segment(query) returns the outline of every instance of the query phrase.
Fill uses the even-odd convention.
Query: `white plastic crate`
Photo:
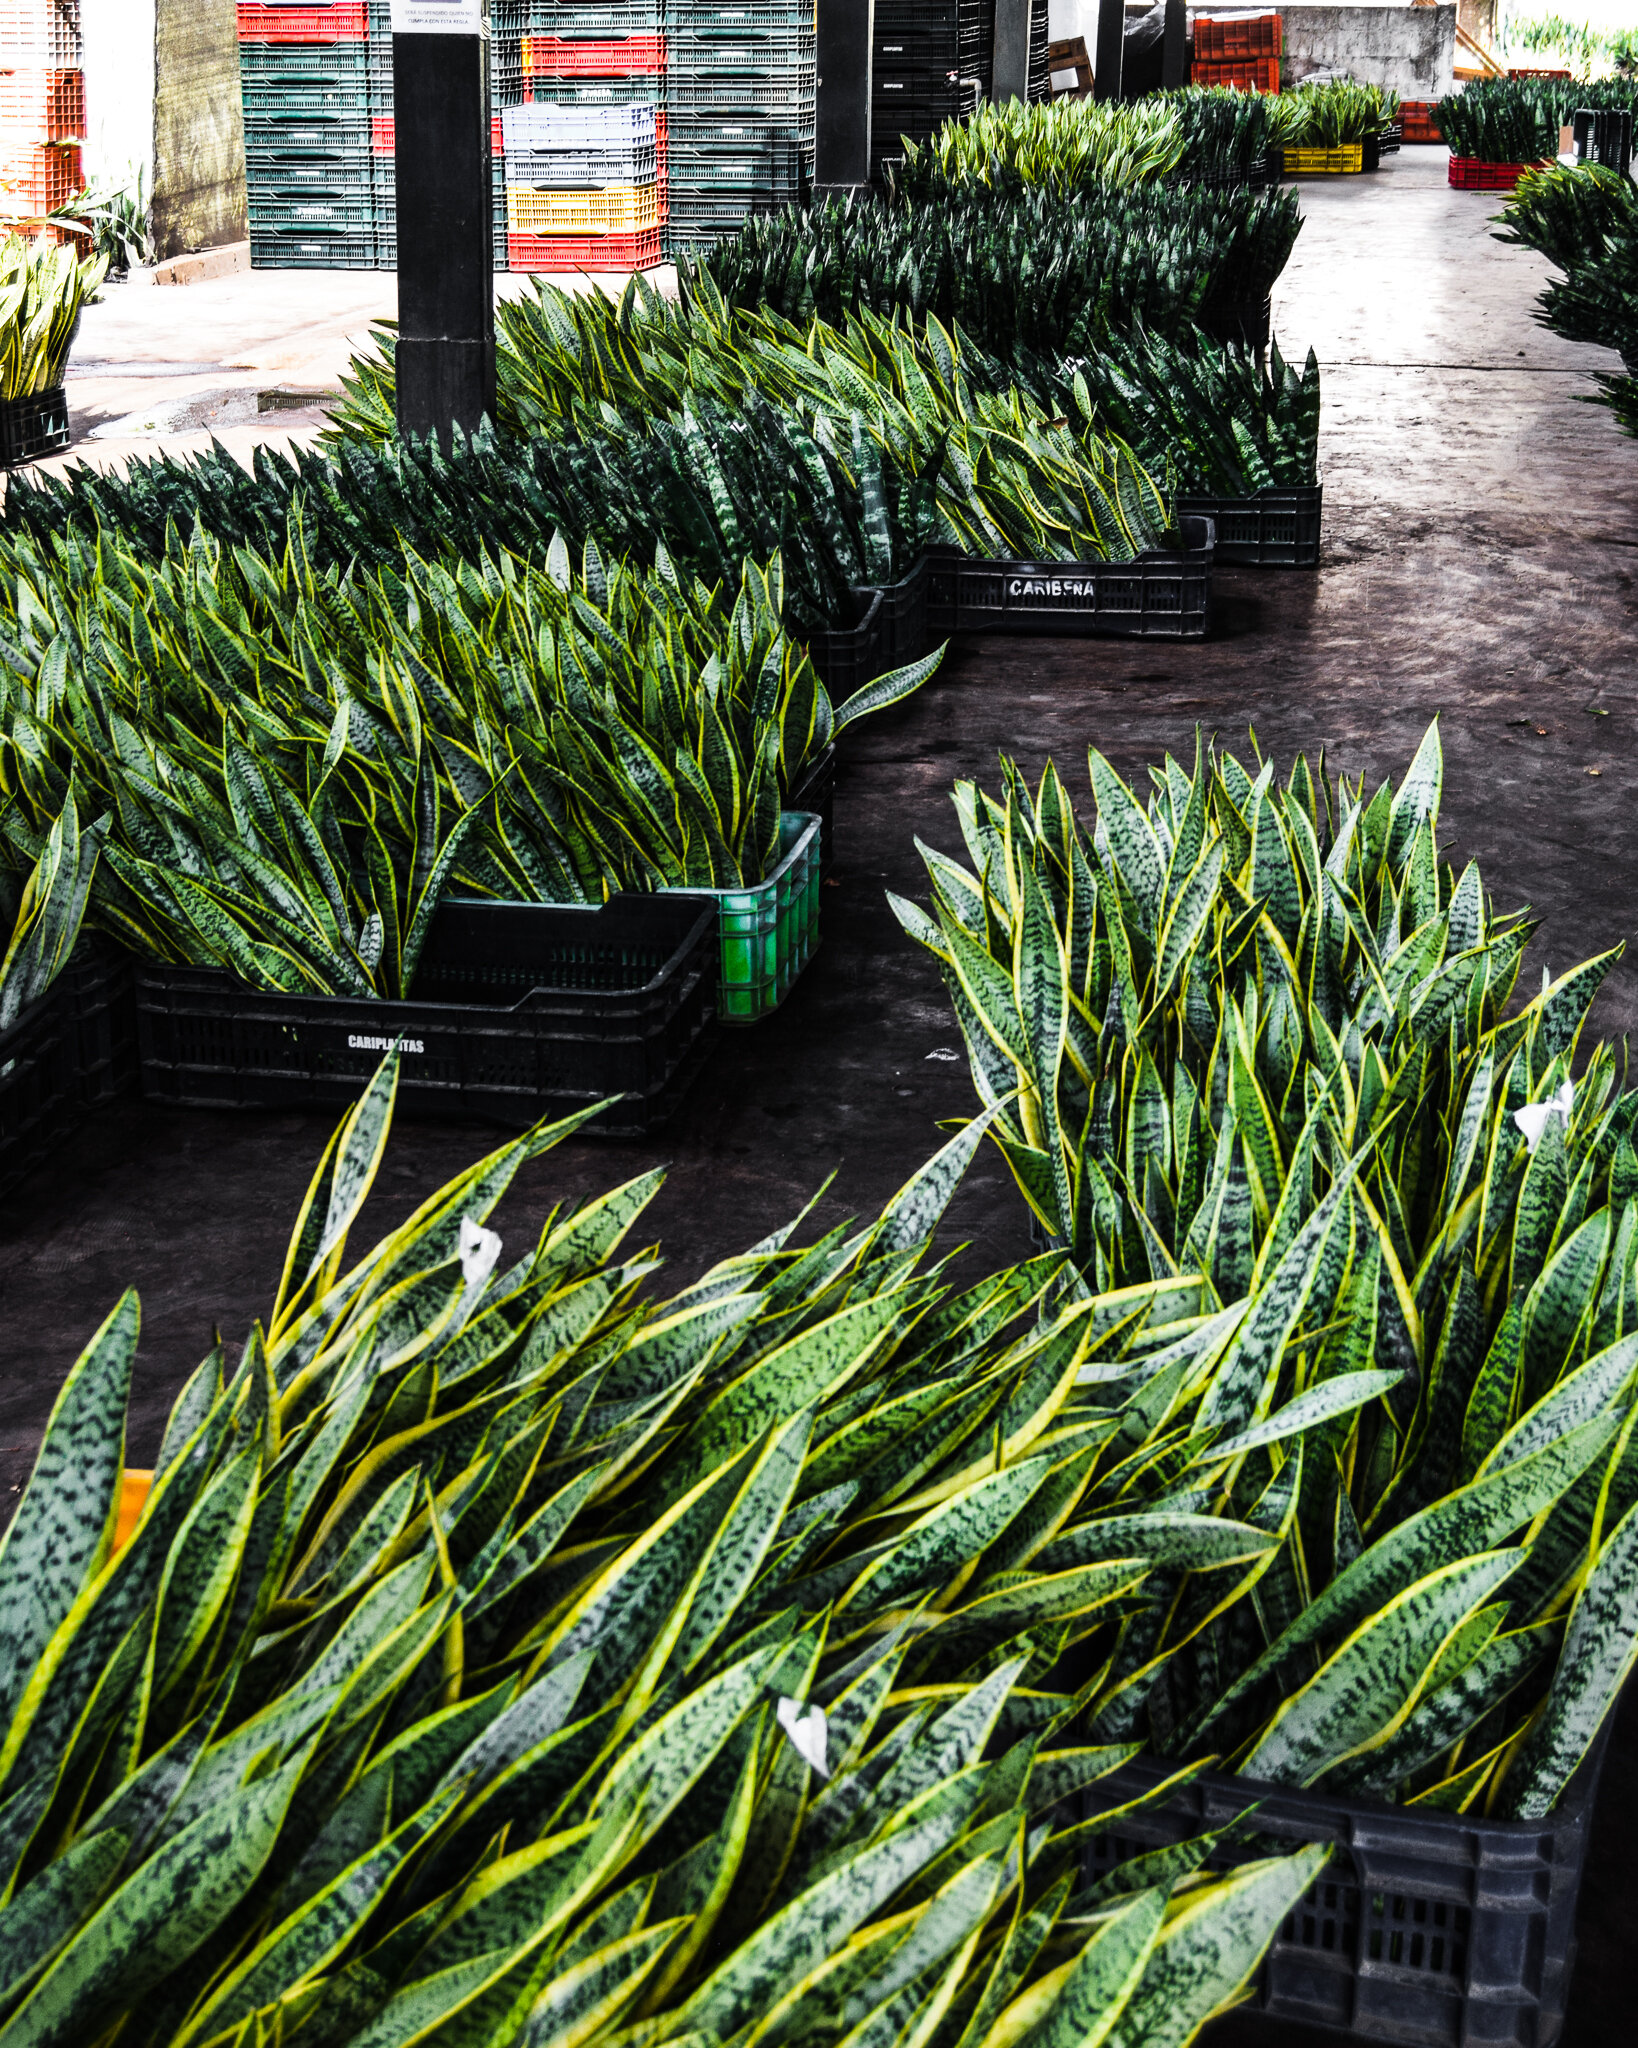
[[[538,102],[504,108],[501,115],[505,151],[599,150],[622,151],[656,146],[656,106],[651,103],[601,106],[569,105]]]
[[[0,68],[79,69],[83,63],[80,0],[0,0]]]

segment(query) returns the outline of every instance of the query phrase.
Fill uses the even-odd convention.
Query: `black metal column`
[[[398,262],[399,334],[396,355],[396,402],[399,431],[406,436],[436,435],[447,449],[454,425],[470,432],[494,413],[496,393],[491,125],[487,40],[477,35],[401,33],[394,36],[396,219]]]
[[[992,98],[997,104],[1011,99],[1024,100],[1027,96],[1029,57],[1030,0],[995,0],[993,37]]]
[[[816,29],[815,191],[840,193],[869,185],[871,174],[871,130],[874,30],[874,0],[818,0]]]
[[[1166,0],[1166,10],[1162,62],[1162,88],[1168,90],[1181,87],[1187,83],[1187,33],[1186,0]]]
[[[1094,61],[1095,97],[1100,100],[1120,99],[1122,93],[1123,52],[1125,25],[1124,0],[1100,0]]]

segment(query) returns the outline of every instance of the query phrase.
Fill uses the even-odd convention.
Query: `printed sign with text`
[[[467,34],[484,35],[488,33],[486,0],[392,0],[391,17],[393,34]]]

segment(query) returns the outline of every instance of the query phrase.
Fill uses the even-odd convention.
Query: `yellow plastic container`
[[[1285,173],[1290,176],[1360,173],[1363,169],[1363,143],[1356,143],[1331,149],[1299,148],[1286,147],[1283,152]]]
[[[641,232],[658,226],[662,218],[658,184],[578,189],[544,189],[511,185],[506,188],[509,231],[538,235],[588,235]]]

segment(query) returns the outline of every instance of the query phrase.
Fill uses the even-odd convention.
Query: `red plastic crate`
[[[1437,144],[1443,141],[1436,114],[1437,103],[1407,100],[1401,102],[1400,111],[1402,130],[1402,142],[1410,144]]]
[[[1280,60],[1276,55],[1258,58],[1243,57],[1224,59],[1194,60],[1190,69],[1191,83],[1207,87],[1231,87],[1238,90],[1277,94],[1280,88]]]
[[[238,39],[242,42],[319,44],[369,40],[369,0],[335,0],[333,5],[291,6],[268,4],[268,0],[237,0]]]
[[[1538,163],[1496,163],[1453,155],[1450,160],[1448,174],[1449,185],[1458,189],[1489,191],[1510,191],[1514,189],[1520,176],[1526,171],[1544,167]]]
[[[663,73],[666,66],[666,37],[662,34],[642,34],[617,40],[573,41],[554,36],[534,35],[521,38],[523,76],[527,77],[622,77]]]
[[[371,119],[372,150],[375,155],[393,154],[395,150],[395,116],[376,116]],[[492,153],[497,156],[504,155],[501,115],[495,113],[492,117],[491,132]]]
[[[0,73],[0,133],[16,140],[51,142],[82,139],[85,132],[85,97],[83,71],[21,69]]]
[[[31,217],[40,217],[55,211],[83,186],[80,147],[63,144],[43,144],[11,154],[0,161],[0,191],[14,212],[22,211]]]
[[[1283,49],[1281,16],[1271,14],[1247,19],[1219,21],[1208,17],[1197,17],[1194,26],[1194,48],[1196,57],[1202,59],[1279,56]]]
[[[585,236],[508,234],[509,268],[515,272],[555,273],[586,271],[599,272],[645,270],[662,262],[662,232],[657,228],[634,233]]]

